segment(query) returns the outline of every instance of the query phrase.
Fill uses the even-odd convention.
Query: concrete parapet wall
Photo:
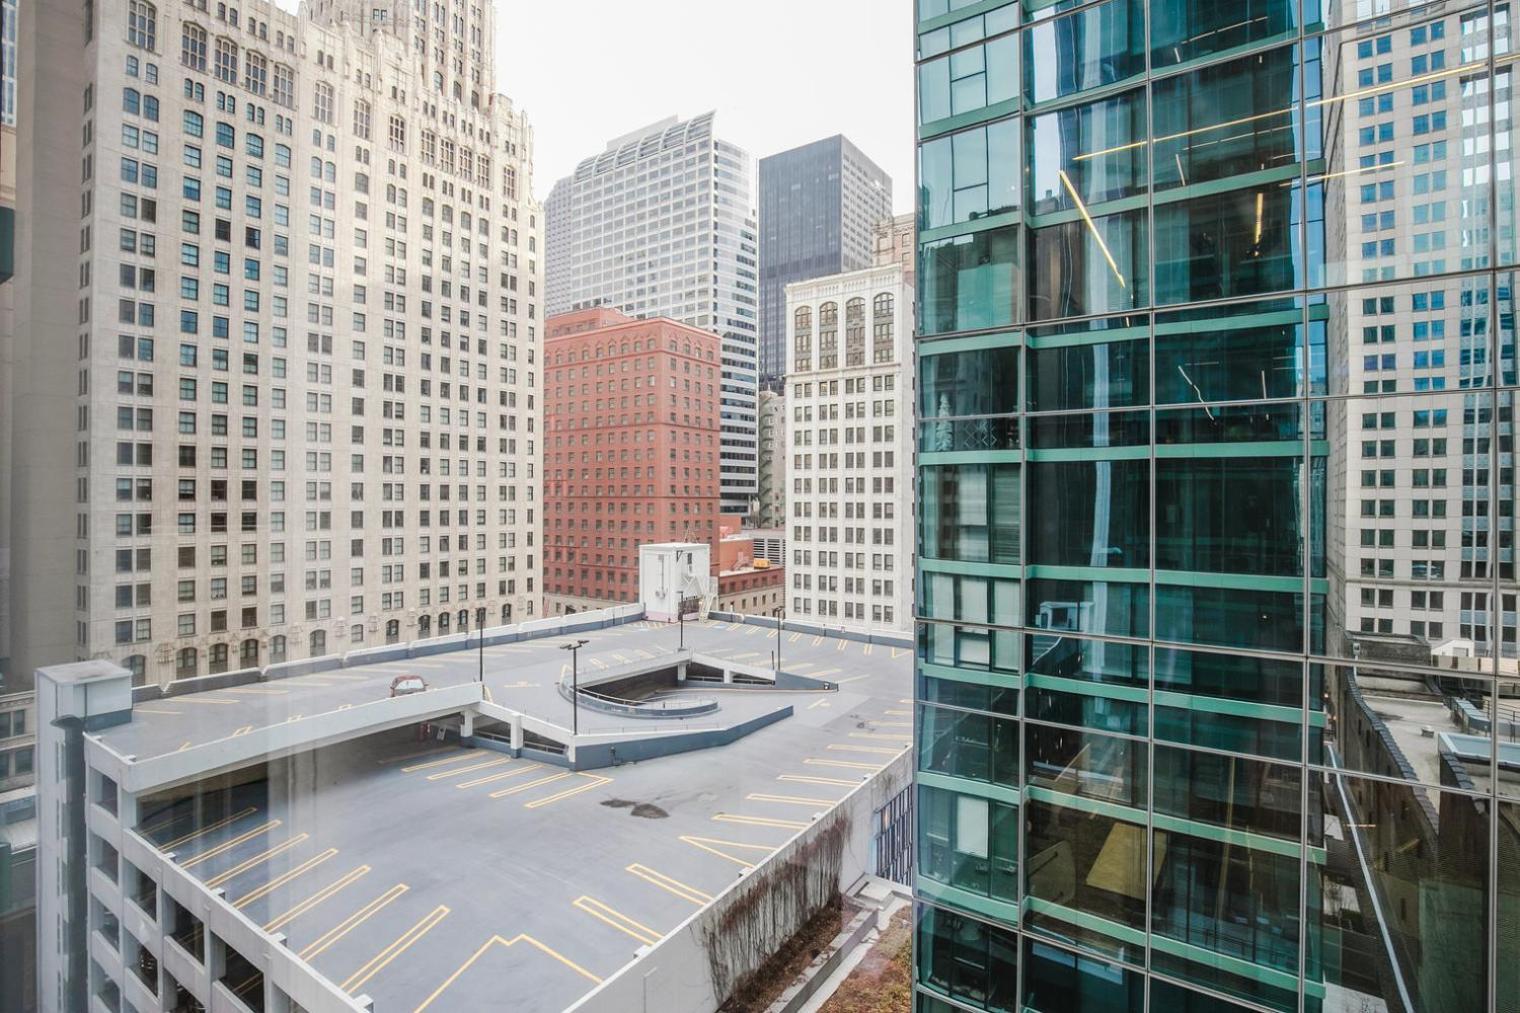
[[[785,863],[833,821],[827,815],[800,832],[768,858],[765,864],[745,874],[709,904],[644,951],[570,1008],[570,1013],[625,1013],[632,1010],[658,1009],[662,1013],[712,1013],[728,996],[717,996],[703,939],[703,930],[719,923],[728,909],[742,898],[753,874],[777,863]],[[851,792],[830,813],[844,813],[850,823],[838,882],[841,891],[873,868],[874,813],[912,781],[911,752],[905,751],[873,778]],[[657,996],[656,1005],[648,1005],[649,998]]]

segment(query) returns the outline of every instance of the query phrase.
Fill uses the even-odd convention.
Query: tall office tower
[[[1209,4],[1182,0],[1107,0],[1024,20],[1020,6],[918,0],[919,723],[917,1010],[1468,1011],[1520,1008],[1520,788],[1511,738],[1520,732],[1513,651],[1515,322],[1515,23],[1507,4],[1312,3]]]
[[[667,319],[637,320],[610,308],[593,308],[555,316],[547,320],[544,350],[544,585],[546,614],[557,615],[639,600],[639,545],[660,542],[707,542],[718,559],[719,521],[719,387],[721,380],[721,341],[714,333]]]
[[[786,436],[787,430],[786,419],[787,405],[783,394],[770,390],[762,390],[759,395],[758,430],[759,467],[757,503],[752,519],[754,526],[765,529],[782,528],[785,524],[786,484],[786,460],[790,452]]]
[[[11,526],[12,626],[18,669],[70,658],[109,658],[153,684],[492,624],[534,614],[537,594],[535,407],[540,211],[531,201],[531,129],[493,85],[494,8],[488,4],[316,0],[295,17],[262,2],[65,2],[32,4],[21,23],[19,187],[24,214],[19,234]]]
[[[793,282],[863,269],[873,265],[874,231],[879,223],[892,217],[892,178],[841,134],[762,158],[759,163],[760,289],[760,386],[779,390],[786,367],[786,287]]]
[[[893,265],[793,283],[786,289],[787,330],[785,376],[791,419],[787,427],[791,485],[785,511],[791,559],[787,611],[792,618],[858,631],[904,631],[910,628],[912,603],[913,429],[912,290],[905,285],[900,267]]]
[[[758,318],[757,239],[754,212],[752,159],[744,150],[714,135],[715,112],[684,121],[671,117],[609,142],[604,152],[580,162],[573,174],[556,182],[546,203],[548,314],[607,305],[635,318],[665,317],[719,334],[723,341],[721,412],[722,511],[747,514],[757,490],[756,387]]]

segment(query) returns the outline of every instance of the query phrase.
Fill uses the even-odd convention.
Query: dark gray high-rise
[[[872,244],[873,226],[892,215],[892,184],[889,176],[841,134],[760,159],[759,168],[760,285],[761,299],[759,365],[761,386],[774,388],[784,372],[785,288],[788,283],[870,267],[873,262]]]

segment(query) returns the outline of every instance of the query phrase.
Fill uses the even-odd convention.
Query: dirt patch
[[[663,819],[668,817],[668,812],[662,808],[651,803],[641,802],[635,802],[623,799],[610,799],[600,802],[604,806],[616,809],[629,809],[632,816],[645,819]]]
[[[719,1008],[720,1013],[760,1013],[769,1007],[795,979],[827,946],[842,929],[844,921],[844,908],[837,901],[819,912],[796,933]]]
[[[820,1008],[819,1013],[908,1013],[911,1003],[911,927],[909,919],[909,908],[905,907],[894,915],[888,927],[830,998]]]

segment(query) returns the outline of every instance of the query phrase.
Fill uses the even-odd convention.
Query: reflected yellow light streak
[[[1126,281],[1119,269],[1116,262],[1103,238],[1096,228],[1095,224],[1084,203],[1076,191],[1065,171],[1060,169],[1059,177],[1075,204],[1077,209],[1087,228],[1095,240],[1121,287],[1127,287]]]
[[[1449,69],[1434,71],[1405,80],[1375,85],[1344,94],[1320,98],[1305,103],[1306,108],[1315,108],[1372,96],[1448,78],[1482,66],[1478,63],[1470,62]],[[1295,107],[1291,106],[1153,138],[1157,144],[1182,139],[1203,133],[1251,123],[1277,116],[1289,115]],[[1073,156],[1072,162],[1080,162],[1144,146],[1147,142],[1142,140]]]
[[[1254,239],[1254,243],[1259,246],[1262,237],[1263,229],[1264,207],[1264,192],[1259,191],[1256,196]]]

